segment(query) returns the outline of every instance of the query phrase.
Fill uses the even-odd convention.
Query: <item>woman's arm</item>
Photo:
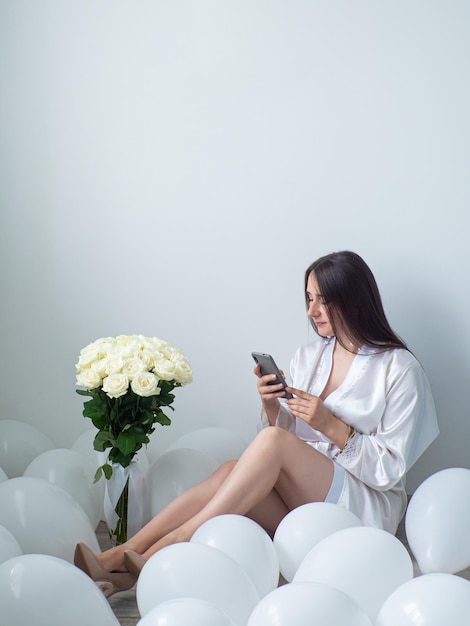
[[[429,384],[424,372],[418,362],[413,362],[407,368],[402,370],[385,386],[386,392],[382,416],[375,431],[370,433],[357,432],[350,440],[344,450],[338,452],[334,460],[350,473],[372,488],[381,491],[393,488],[405,475],[412,465],[438,434],[437,418]]]
[[[287,403],[290,410],[294,416],[302,420],[315,430],[322,433],[341,450],[345,447],[353,433],[353,430],[349,424],[339,419],[327,408],[319,397],[289,386],[287,390],[294,394],[294,398],[288,400]]]

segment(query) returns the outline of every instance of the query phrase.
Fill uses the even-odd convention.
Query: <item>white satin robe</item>
[[[395,533],[406,508],[405,474],[439,433],[435,408],[429,384],[423,369],[415,357],[406,349],[395,349],[379,353],[369,348],[362,348],[354,359],[343,383],[323,401],[325,405],[336,417],[355,428],[356,432],[342,452],[324,435],[293,416],[285,403],[281,403],[276,425],[294,433],[344,468],[346,478],[337,504],[350,510],[359,517],[364,525],[377,527]],[[335,338],[319,339],[299,348],[291,362],[290,377],[292,386],[317,396],[321,395],[330,375]],[[263,411],[262,427],[270,425]]]

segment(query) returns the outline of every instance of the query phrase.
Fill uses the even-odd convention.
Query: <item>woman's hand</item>
[[[285,389],[282,383],[274,385],[270,383],[276,379],[276,374],[261,375],[261,366],[257,363],[253,371],[258,378],[257,383],[257,389],[264,404],[277,403],[277,399],[285,396]]]
[[[295,397],[286,401],[294,416],[304,421],[313,428],[321,432],[331,438],[336,428],[338,422],[342,423],[327,409],[322,401],[319,397],[310,394],[301,390],[289,387],[288,389]]]

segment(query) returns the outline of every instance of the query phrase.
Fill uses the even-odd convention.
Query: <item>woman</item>
[[[362,258],[353,252],[343,251],[324,256],[312,264],[305,272],[305,293],[308,317],[319,337],[297,351],[291,363],[291,386],[286,389],[295,397],[285,400],[282,385],[272,385],[274,375],[262,376],[258,364],[254,370],[262,405],[262,429],[238,460],[225,462],[207,479],[180,495],[126,543],[96,556],[83,544],[77,545],[75,563],[98,582],[106,595],[131,587],[146,560],[164,546],[188,540],[204,522],[217,515],[229,513],[247,515],[273,535],[279,523],[289,511],[307,502],[329,501],[349,509],[365,523],[395,533],[406,506],[405,474],[438,434],[436,414],[428,382],[420,364],[390,327],[383,310],[381,299],[373,274]]]

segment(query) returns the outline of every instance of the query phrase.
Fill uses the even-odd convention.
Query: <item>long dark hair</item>
[[[309,304],[306,292],[309,275],[313,272],[319,287],[333,330],[336,336],[335,321],[341,320],[344,325],[347,338],[356,345],[366,345],[383,351],[394,348],[403,348],[408,349],[405,343],[392,329],[386,317],[376,281],[370,269],[363,259],[355,253],[350,251],[342,251],[329,254],[318,259],[309,266],[305,273],[305,282],[304,286],[307,308]],[[315,324],[311,319],[312,327],[317,331]],[[348,350],[339,337],[336,338]]]

